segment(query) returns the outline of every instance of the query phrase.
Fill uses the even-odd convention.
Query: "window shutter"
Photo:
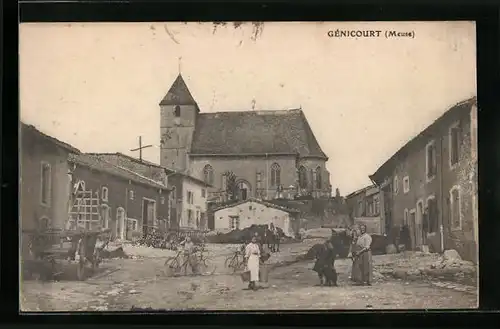
[[[437,172],[437,166],[436,155],[437,157],[436,147],[434,143],[432,146],[432,154],[433,152],[432,161],[432,169],[433,167],[432,173],[434,176]]]

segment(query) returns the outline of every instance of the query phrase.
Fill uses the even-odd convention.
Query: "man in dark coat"
[[[329,240],[324,243],[322,250],[318,252],[316,260],[313,270],[318,273],[319,280],[321,286],[325,285],[330,286],[337,286],[337,275],[336,271],[334,267],[335,258],[335,254],[332,242]]]

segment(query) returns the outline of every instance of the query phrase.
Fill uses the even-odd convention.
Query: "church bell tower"
[[[189,153],[195,126],[196,118],[199,112],[199,108],[196,102],[192,96],[181,74],[179,74],[171,87],[160,103],[161,116],[160,125],[160,146],[161,144],[160,162],[161,166],[183,172],[189,169],[188,153]]]

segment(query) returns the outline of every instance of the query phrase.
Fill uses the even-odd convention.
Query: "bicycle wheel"
[[[231,265],[235,257],[234,255],[229,255],[231,256],[226,257],[225,263],[224,264],[225,268],[231,268]]]
[[[239,268],[239,261],[238,257],[234,257],[231,261],[229,267],[230,265],[230,269],[231,268],[233,273],[235,273]]]
[[[216,265],[212,263],[212,261],[206,258],[201,261],[198,267],[200,275],[212,275],[214,274],[216,269]]]
[[[176,275],[180,270],[180,266],[179,261],[177,257],[169,257],[165,262],[165,272],[166,276],[170,277]]]

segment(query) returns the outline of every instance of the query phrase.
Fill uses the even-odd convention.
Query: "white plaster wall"
[[[251,226],[252,224],[261,225],[273,223],[276,227],[280,227],[287,235],[291,235],[291,229],[289,213],[275,208],[268,207],[256,202],[251,201],[232,207],[226,208],[216,211],[214,215],[215,227],[216,230],[230,230],[230,216],[239,216],[240,222],[240,229],[241,229]]]

